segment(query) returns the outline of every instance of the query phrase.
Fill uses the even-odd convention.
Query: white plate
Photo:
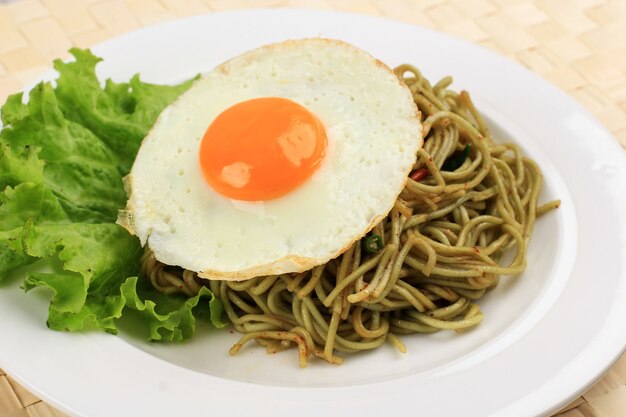
[[[519,278],[507,278],[480,303],[487,318],[477,329],[460,335],[449,333],[404,338],[410,352],[402,356],[390,347],[348,359],[340,368],[313,361],[307,370],[298,370],[295,352],[268,356],[259,348],[246,347],[237,357],[229,358],[226,351],[238,335],[202,329],[192,342],[181,346],[148,344],[126,331],[120,338],[98,333],[71,334],[48,331],[45,326],[47,299],[45,292],[25,295],[14,285],[0,290],[0,366],[33,392],[70,414],[93,417],[198,415],[281,416],[411,415],[418,413],[431,417],[462,415],[466,417],[544,415],[576,397],[620,355],[626,343],[626,165],[624,151],[597,121],[558,89],[515,64],[478,47],[422,28],[364,16],[296,10],[233,12],[201,16],[140,30],[101,44],[93,50],[105,59],[98,75],[124,81],[137,71],[149,82],[173,82],[212,68],[215,64],[251,48],[274,41],[311,36],[337,37],[361,47],[391,66],[404,62],[416,63],[431,80],[451,73],[455,78],[454,88],[469,90],[501,140],[513,140],[541,164],[546,180],[542,200],[558,197],[563,201],[561,209],[538,220],[528,255],[528,270]]]

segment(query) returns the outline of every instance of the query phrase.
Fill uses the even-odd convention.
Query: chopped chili
[[[427,168],[421,168],[413,171],[409,176],[412,180],[417,181],[419,181],[423,179],[428,175],[429,171]]]

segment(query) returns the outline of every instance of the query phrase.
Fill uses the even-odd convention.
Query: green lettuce
[[[72,49],[73,62],[55,61],[54,66],[59,75],[55,85],[42,82],[32,89],[26,104],[21,93],[10,96],[0,111],[4,127],[0,133],[0,281],[16,270],[44,259],[57,259],[60,267],[49,273],[24,271],[23,288],[27,291],[43,286],[52,293],[47,324],[53,330],[78,331],[98,329],[117,334],[116,322],[129,310],[143,317],[149,341],[182,341],[192,336],[197,318],[208,320],[216,327],[223,327],[221,303],[207,288],[192,298],[175,295],[166,296],[155,291],[146,280],[137,278],[142,249],[137,239],[115,223],[118,211],[125,206],[126,198],[122,179],[129,171],[142,140],[162,110],[191,85],[193,79],[173,87],[142,82],[137,74],[127,83],[116,83],[109,80],[102,86],[95,73],[96,64],[102,60],[88,50]]]

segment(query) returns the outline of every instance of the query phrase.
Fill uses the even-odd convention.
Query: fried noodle
[[[156,260],[148,247],[142,260],[142,271],[156,289],[165,293],[181,292],[188,296],[195,295],[204,284],[223,302],[225,311],[234,328],[245,335],[229,351],[235,355],[247,341],[254,340],[273,353],[297,346],[301,366],[306,366],[310,356],[314,355],[332,363],[341,363],[343,359],[338,353],[350,353],[377,348],[388,341],[403,352],[407,350],[398,336],[447,330],[462,331],[477,325],[483,320],[483,315],[475,302],[496,286],[501,275],[519,275],[526,267],[525,255],[536,217],[559,206],[559,200],[537,206],[542,179],[540,170],[534,161],[524,156],[517,145],[509,143],[499,144],[494,141],[484,121],[475,108],[467,92],[457,93],[447,88],[453,80],[448,76],[432,86],[414,66],[402,65],[393,70],[409,88],[421,113],[424,141],[409,179],[390,213],[365,237],[355,243],[339,257],[305,272],[259,277],[240,282],[198,279],[194,272],[164,265]],[[372,254],[368,250],[374,235],[381,247]],[[456,161],[459,167],[449,167],[449,161]]]

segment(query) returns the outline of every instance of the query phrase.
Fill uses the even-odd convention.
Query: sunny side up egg
[[[127,208],[121,212],[118,222],[150,247],[159,261],[198,272],[201,278],[239,280],[265,275],[304,271],[338,256],[388,214],[404,185],[422,142],[419,112],[408,89],[388,67],[362,50],[341,41],[313,38],[267,45],[233,58],[201,77],[193,86],[162,113],[142,144],[127,181],[129,196]]]

